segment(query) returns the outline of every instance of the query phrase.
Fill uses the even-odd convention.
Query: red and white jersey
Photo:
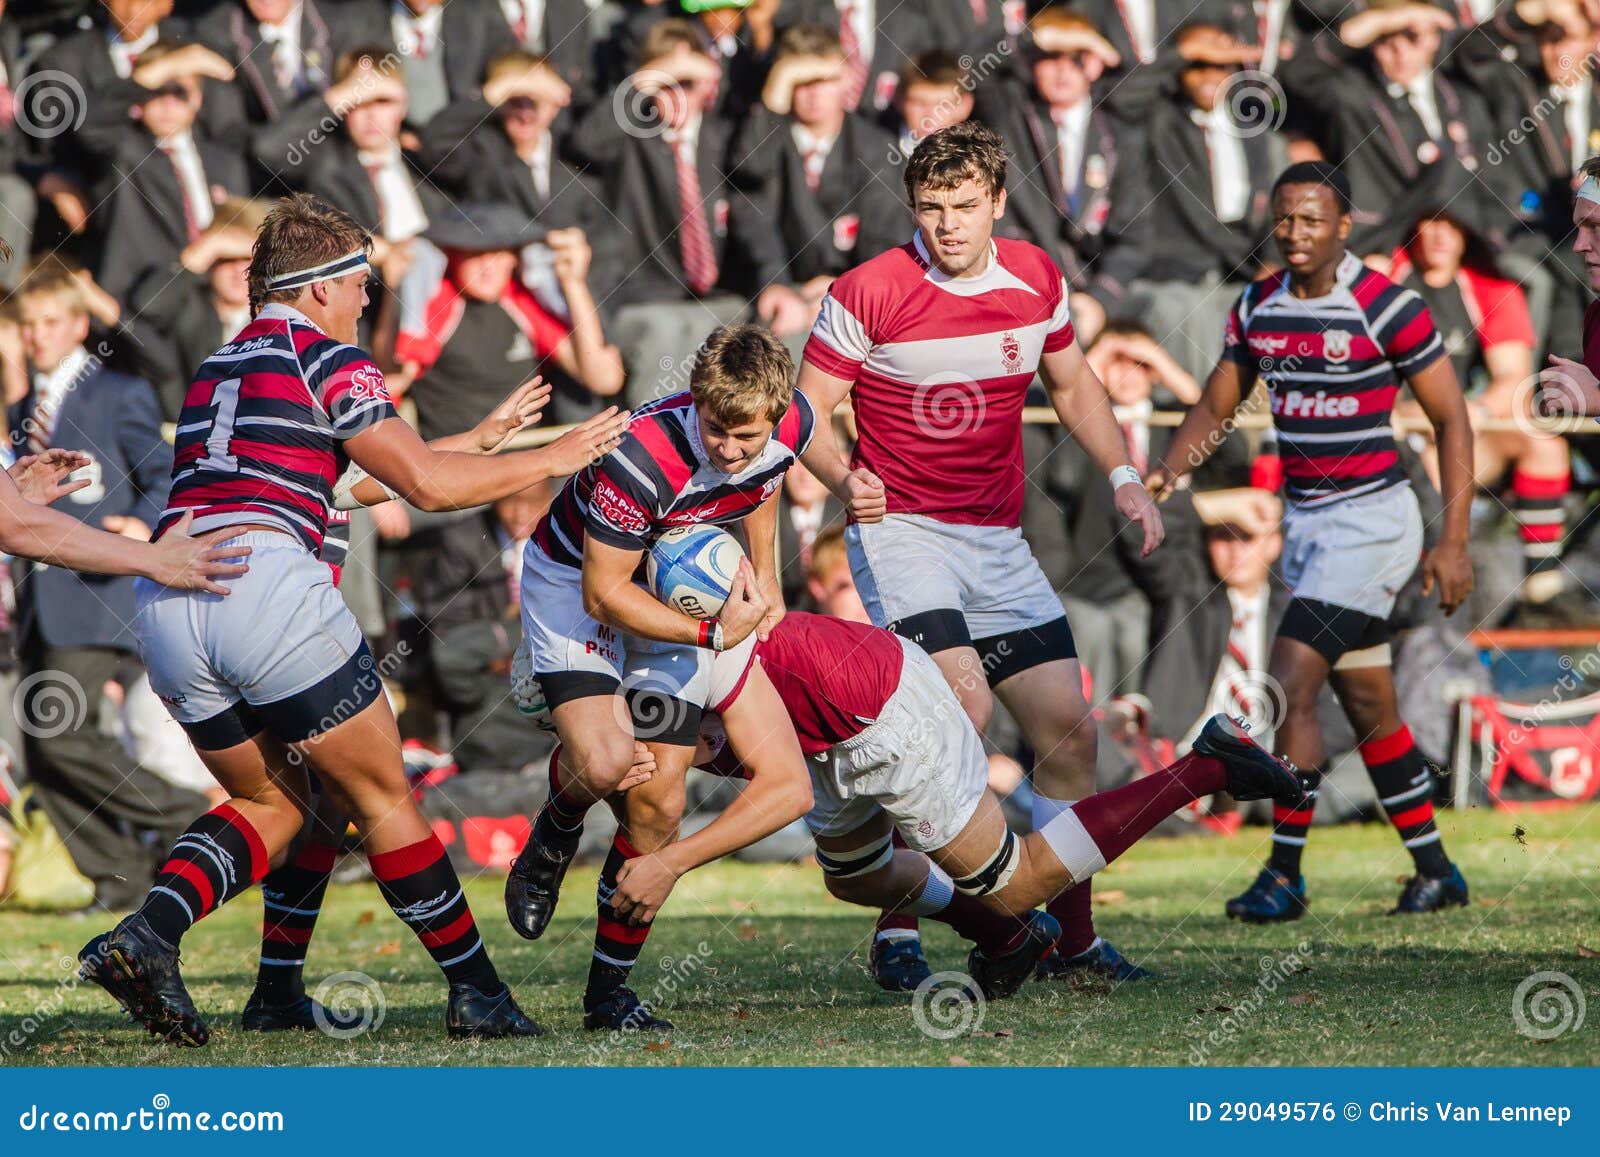
[[[537,526],[528,544],[554,561],[577,569],[582,566],[584,537],[592,533],[604,544],[626,550],[644,550],[657,535],[672,528],[705,523],[724,527],[743,519],[780,489],[786,471],[808,445],[814,428],[813,410],[803,395],[798,394],[753,462],[735,476],[717,469],[707,461],[692,396],[687,392],[663,398],[635,410],[620,445],[607,456],[571,477]]]
[[[905,656],[900,637],[882,628],[823,615],[790,611],[755,650],[751,663],[758,659],[790,716],[805,755],[816,755],[857,735],[874,723],[899,687]],[[709,708],[719,714],[735,701],[745,682],[743,674],[731,690]]]
[[[168,503],[155,531],[157,539],[187,511],[195,511],[194,531],[251,523],[275,525],[299,537],[311,553],[320,553],[332,509],[332,487],[348,463],[341,444],[347,439],[396,414],[382,374],[362,350],[329,337],[296,309],[276,303],[265,306],[253,321],[201,365],[185,397],[176,430],[173,477]]]
[[[1043,250],[1024,241],[995,239],[987,269],[976,277],[952,278],[931,263],[919,232],[912,242],[861,264],[833,281],[805,350],[805,360],[827,374],[854,382],[851,394],[859,437],[852,465],[869,469],[885,482],[889,513],[918,514],[957,524],[1018,526],[1025,492],[1020,411],[1042,355],[1068,347],[1074,339],[1063,275]]]

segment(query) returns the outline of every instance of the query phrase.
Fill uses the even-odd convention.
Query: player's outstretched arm
[[[1442,355],[1427,367],[1409,376],[1408,383],[1434,428],[1439,462],[1440,488],[1444,502],[1444,527],[1439,541],[1423,561],[1423,595],[1430,595],[1437,586],[1441,605],[1447,614],[1453,613],[1471,593],[1474,580],[1468,549],[1470,506],[1475,487],[1474,446],[1469,413],[1450,359]]]
[[[93,528],[65,514],[26,500],[9,475],[0,471],[0,550],[25,558],[88,573],[144,577],[170,587],[227,595],[224,579],[241,575],[249,568],[240,560],[251,552],[249,548],[222,546],[241,531],[229,528],[190,538],[188,531],[194,517],[187,512],[158,543],[142,542]]]
[[[1144,536],[1142,555],[1147,556],[1159,546],[1165,534],[1161,516],[1130,460],[1128,448],[1105,387],[1075,341],[1061,349],[1043,354],[1039,370],[1059,420],[1099,469],[1112,478],[1115,504],[1122,516],[1141,525]]]
[[[753,666],[736,700],[721,714],[730,748],[739,756],[750,776],[746,788],[709,826],[650,855],[627,861],[619,873],[612,907],[635,923],[646,923],[654,917],[680,875],[761,840],[808,813],[813,803],[810,776],[795,732],[777,691],[758,664]]]
[[[1236,362],[1224,358],[1212,371],[1197,403],[1188,410],[1174,437],[1147,480],[1151,493],[1162,499],[1183,476],[1203,464],[1228,436],[1228,425],[1254,382],[1253,376],[1247,381],[1244,369]]]
[[[431,449],[410,426],[397,417],[389,417],[345,441],[349,458],[399,497],[424,511],[465,509],[486,504],[518,492],[548,478],[570,475],[598,460],[616,447],[625,431],[629,414],[612,406],[543,448],[493,456]]]
[[[833,421],[836,410],[848,396],[855,383],[826,373],[807,361],[802,361],[796,386],[810,403],[815,415],[814,433],[807,448],[801,455],[801,461],[845,506],[851,517],[858,522],[880,522],[886,511],[886,496],[883,484],[870,470],[850,468],[838,446]]]
[[[745,517],[742,523],[745,532],[747,551],[758,587],[769,611],[758,628],[759,638],[764,641],[786,612],[777,570],[778,506],[781,488]]]
[[[551,387],[538,375],[515,389],[483,419],[470,430],[427,441],[428,448],[435,451],[452,451],[471,454],[493,454],[499,452],[516,433],[537,423],[551,394]],[[346,509],[375,505],[394,499],[395,495],[358,467],[351,467],[336,486],[334,495],[336,509]]]

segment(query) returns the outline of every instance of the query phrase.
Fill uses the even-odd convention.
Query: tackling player
[[[933,657],[980,733],[986,726],[997,694],[1036,751],[1034,827],[1040,830],[1092,789],[1097,740],[1081,683],[1072,634],[1056,593],[1020,535],[1024,490],[1020,413],[1036,370],[1062,423],[1113,482],[1117,509],[1143,526],[1145,554],[1163,540],[1162,520],[1133,466],[1106,392],[1075,341],[1063,276],[1042,249],[992,235],[1006,208],[1007,153],[1001,138],[983,125],[967,122],[936,131],[919,143],[903,175],[918,231],[909,243],[858,266],[833,282],[808,343],[797,384],[817,412],[818,431],[802,462],[844,503],[851,519],[846,540],[855,581],[872,621],[916,642]],[[1057,950],[1040,967],[1050,977],[1088,968],[1120,980],[1146,975],[1095,934],[1087,886],[1052,899],[1049,910],[1064,929]],[[919,950],[896,963],[874,947],[873,972],[884,987],[911,987],[928,972]],[[852,464],[845,464],[832,432],[831,416],[849,396],[859,436]],[[904,942],[885,941],[885,951],[904,952]]]
[[[1309,161],[1286,168],[1273,187],[1274,237],[1285,268],[1246,287],[1230,314],[1222,358],[1149,481],[1158,492],[1203,463],[1227,435],[1228,423],[1259,377],[1267,381],[1283,466],[1287,502],[1281,570],[1292,595],[1271,650],[1268,673],[1283,689],[1287,712],[1276,733],[1281,753],[1319,779],[1326,755],[1316,709],[1320,689],[1330,680],[1356,735],[1377,794],[1416,866],[1393,912],[1415,913],[1468,903],[1467,884],[1445,853],[1433,818],[1431,770],[1399,715],[1391,667],[1389,618],[1398,594],[1422,560],[1424,595],[1437,588],[1445,613],[1452,613],[1469,595],[1474,581],[1467,551],[1469,509],[1474,482],[1472,438],[1467,409],[1444,345],[1421,298],[1366,266],[1344,247],[1352,223],[1349,184],[1337,167]],[[1227,915],[1256,923],[1297,919],[1308,905],[1300,863],[1315,804],[1275,807],[1272,856],[1252,886],[1226,904]],[[1445,521],[1438,544],[1423,556],[1423,521],[1391,435],[1391,410],[1404,378],[1435,428]]]
[[[1007,828],[998,799],[988,787],[988,762],[983,743],[934,660],[912,643],[876,626],[793,611],[783,618],[751,655],[730,654],[718,657],[712,710],[726,719],[741,709],[747,674],[765,671],[793,722],[810,765],[816,804],[806,818],[817,842],[817,858],[830,892],[845,901],[937,918],[978,944],[969,957],[968,971],[986,998],[1009,997],[1026,979],[1060,932],[1054,918],[1031,909],[1086,879],[1191,800],[1225,790],[1243,800],[1273,797],[1292,807],[1304,801],[1305,781],[1293,768],[1255,744],[1239,726],[1219,714],[1206,723],[1190,753],[1168,768],[1117,789],[1087,796],[1020,840]],[[634,876],[625,869],[618,879],[612,907],[636,921],[651,920],[673,885],[671,878]],[[738,773],[725,761],[711,770]],[[893,846],[896,829],[907,847]]]
[[[506,882],[507,916],[521,936],[542,936],[554,911],[562,878],[576,853],[587,808],[617,790],[635,762],[635,738],[645,742],[654,761],[654,773],[624,796],[625,822],[600,875],[595,949],[584,997],[585,1028],[668,1030],[625,984],[649,929],[625,925],[611,908],[610,895],[624,863],[645,874],[680,872],[755,842],[804,814],[811,804],[802,759],[773,695],[753,735],[738,737],[741,751],[765,741],[776,756],[789,749],[791,774],[766,777],[690,840],[674,845],[685,802],[683,781],[694,752],[713,656],[749,640],[780,601],[775,565],[776,505],[786,469],[812,440],[813,414],[805,397],[794,397],[792,363],[784,347],[763,327],[736,324],[713,331],[696,355],[688,391],[640,408],[618,450],[568,481],[526,547],[522,581],[523,642],[531,677],[562,742],[551,764],[551,794]],[[700,523],[744,527],[747,555],[719,620],[697,620],[659,602],[634,579],[651,539],[669,528]]]
[[[1550,354],[1550,366],[1541,371],[1539,377],[1542,409],[1550,416],[1600,416],[1600,301],[1592,301],[1587,308],[1584,319],[1581,361]],[[1574,252],[1583,259],[1592,291],[1600,292],[1600,156],[1589,158],[1580,168],[1581,180],[1574,197],[1573,222],[1575,227]]]
[[[419,508],[448,509],[482,504],[593,462],[617,443],[627,417],[609,410],[542,450],[491,457],[430,451],[395,412],[380,371],[352,342],[367,299],[369,237],[348,215],[307,194],[278,201],[258,234],[249,272],[253,321],[198,369],[179,418],[170,501],[155,533],[158,540],[181,526],[228,529],[253,550],[251,569],[225,601],[139,583],[136,632],[152,686],[232,798],[199,819],[179,838],[140,909],[80,951],[81,975],[100,985],[152,1033],[172,1043],[202,1046],[209,1034],[178,973],[178,942],[192,925],[280,863],[308,806],[307,768],[354,821],[385,899],[425,946],[450,982],[445,1024],[451,1037],[539,1035],[491,964],[446,853],[415,805],[404,777],[397,726],[360,629],[317,555],[327,525],[332,487],[348,457]]]

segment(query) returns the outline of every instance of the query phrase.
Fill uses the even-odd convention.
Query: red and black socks
[[[467,983],[490,995],[499,992],[502,987],[467,904],[457,875],[439,839],[431,834],[424,839],[398,849],[369,856],[370,867],[385,898],[398,917],[409,926],[444,973],[449,984]]]
[[[619,831],[603,865],[597,888],[598,916],[594,947],[584,1000],[586,1010],[591,1010],[617,989],[626,984],[650,931],[651,924],[631,925],[612,908],[610,901],[617,885],[617,875],[626,860],[638,858],[640,854]]]
[[[580,841],[590,802],[577,802],[564,790],[559,763],[563,748],[559,744],[551,754],[549,765],[550,796],[535,818],[532,831],[533,840],[548,847],[572,848]]]
[[[1273,825],[1272,846],[1267,866],[1293,883],[1301,876],[1301,862],[1313,817],[1320,782],[1322,778],[1322,769],[1314,769],[1305,773],[1310,787],[1302,803],[1297,808],[1274,802],[1272,808]]]
[[[176,946],[187,929],[217,907],[261,879],[267,870],[269,856],[261,837],[245,817],[226,802],[197,819],[176,841],[168,859],[161,867],[139,913],[159,938]]]
[[[1360,752],[1380,801],[1404,845],[1411,854],[1418,874],[1434,878],[1450,876],[1451,866],[1435,823],[1432,803],[1434,784],[1427,762],[1415,745],[1408,727],[1403,725],[1389,736],[1360,745]]]
[[[1521,541],[1525,576],[1548,575],[1548,582],[1559,588],[1559,559],[1566,523],[1565,499],[1571,488],[1571,475],[1566,473],[1556,476],[1539,476],[1515,470],[1512,475],[1513,512]]]
[[[262,942],[256,988],[271,1004],[289,1004],[304,994],[303,973],[306,954],[337,857],[337,847],[314,841],[306,844],[284,865],[268,873],[261,881],[263,900]]]

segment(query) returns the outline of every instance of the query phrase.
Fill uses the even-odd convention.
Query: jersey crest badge
[[[1006,370],[1012,373],[1020,372],[1022,368],[1022,355],[1021,344],[1013,332],[1006,332],[1001,341],[1001,354]]]
[[[1346,362],[1350,355],[1351,336],[1348,332],[1340,330],[1329,330],[1324,335],[1324,355],[1327,361],[1332,364],[1338,364]]]

